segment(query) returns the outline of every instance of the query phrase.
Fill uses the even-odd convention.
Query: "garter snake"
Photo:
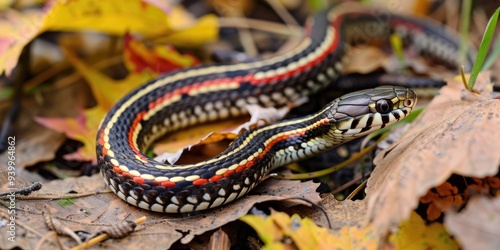
[[[128,203],[149,210],[168,213],[192,212],[216,207],[237,199],[253,189],[270,170],[296,160],[303,159],[398,121],[410,113],[416,101],[416,94],[408,88],[387,86],[347,94],[333,101],[317,113],[305,117],[279,122],[243,133],[222,153],[206,161],[189,165],[171,165],[155,161],[141,152],[160,136],[199,123],[238,116],[246,113],[245,104],[258,104],[264,107],[281,106],[323,89],[338,77],[342,68],[347,46],[374,39],[385,38],[392,32],[398,32],[405,42],[418,49],[420,53],[434,57],[447,65],[457,65],[456,54],[458,47],[455,37],[429,22],[368,9],[354,5],[340,5],[320,13],[312,19],[306,29],[308,34],[297,47],[285,54],[258,61],[228,65],[205,65],[184,69],[161,76],[132,91],[114,106],[102,122],[97,137],[97,155],[101,173],[110,189]]]

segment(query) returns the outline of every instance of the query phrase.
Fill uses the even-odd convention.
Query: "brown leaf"
[[[50,211],[53,217],[64,221],[67,227],[73,230],[82,230],[93,233],[104,225],[111,225],[123,220],[132,220],[147,215],[147,221],[136,228],[136,232],[125,238],[118,240],[107,240],[102,247],[114,246],[123,249],[135,249],[139,244],[142,249],[167,249],[175,242],[179,240],[183,243],[189,243],[195,236],[218,228],[245,215],[255,204],[267,201],[283,201],[295,197],[302,197],[316,203],[320,201],[320,197],[315,191],[319,184],[311,182],[287,181],[270,179],[265,181],[249,194],[221,208],[203,212],[178,215],[171,215],[146,211],[129,205],[111,193],[101,193],[79,198],[71,199],[72,203],[64,206],[59,200],[53,200],[48,198],[65,195],[107,191],[100,176],[95,175],[91,177],[70,178],[63,180],[58,180],[45,184],[43,189],[37,192],[36,196],[46,198],[41,200],[24,200],[17,203],[17,225],[27,224],[34,225],[43,225],[44,221],[41,211]],[[47,229],[38,229],[37,235],[18,226],[18,235],[25,235],[28,245],[35,245]],[[63,245],[73,247],[74,243],[70,239],[63,237]],[[1,206],[0,214],[7,213],[6,207]],[[6,237],[6,230],[0,230],[0,237]],[[4,249],[4,243],[0,243],[0,248]],[[47,242],[43,247],[49,247]]]
[[[481,96],[463,90],[461,81],[448,81],[449,86],[443,87],[440,94],[430,103],[423,114],[413,124],[413,128],[395,144],[378,155],[374,161],[377,166],[368,182],[366,191],[369,206],[368,211],[369,218],[379,228],[379,232],[383,233],[389,228],[397,225],[409,216],[410,211],[416,207],[420,197],[426,194],[427,190],[444,182],[452,173],[479,178],[496,174],[500,161],[500,141],[492,138],[500,138],[500,99],[485,98],[492,93],[487,91]],[[482,74],[478,89],[484,89],[489,81],[489,74]]]
[[[19,170],[42,161],[47,161],[54,158],[56,150],[61,147],[66,138],[63,134],[50,130],[35,122],[33,116],[73,116],[78,106],[81,106],[87,96],[85,91],[81,84],[74,84],[64,88],[48,87],[40,91],[35,95],[27,95],[22,98],[21,103],[21,111],[14,124],[16,139],[16,166]],[[7,155],[4,153],[0,155],[0,163],[6,163]],[[72,148],[67,151],[73,151]]]
[[[465,210],[459,213],[453,212],[448,212],[445,218],[444,223],[448,231],[455,235],[457,239],[461,244],[464,249],[500,249],[500,233],[498,229],[500,224],[500,197],[489,199],[485,197],[478,197],[471,200]]]
[[[348,62],[342,71],[345,73],[358,73],[365,74],[373,72],[378,69],[383,68],[385,63],[389,60],[389,56],[382,51],[378,48],[371,46],[367,46],[363,47],[355,47],[349,50],[349,58]]]
[[[326,212],[331,224],[332,230],[335,231],[341,230],[343,227],[356,225],[359,228],[368,226],[368,221],[366,218],[367,205],[365,200],[359,200],[353,201],[351,200],[337,201],[333,195],[329,194],[323,198],[319,206]],[[329,227],[328,221],[324,213],[319,209],[315,207],[292,207],[286,210],[290,214],[297,213],[303,217],[307,217],[313,220],[318,225],[324,227]]]

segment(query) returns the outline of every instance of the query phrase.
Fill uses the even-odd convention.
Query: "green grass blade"
[[[459,59],[461,64],[464,65],[466,60],[468,45],[468,33],[471,16],[472,0],[464,0],[462,3],[461,13],[460,18],[460,40],[459,55]]]
[[[483,67],[482,66],[482,71],[487,70],[492,66],[495,61],[496,61],[500,54],[500,35],[497,35],[497,38],[494,46],[491,53],[486,60]]]
[[[474,86],[474,85],[479,73],[483,66],[484,61],[488,52],[491,41],[493,37],[497,22],[500,11],[500,7],[496,9],[496,10],[489,20],[482,38],[479,48],[478,53],[471,72],[468,83],[468,89],[471,90]]]
[[[328,5],[327,1],[323,0],[308,0],[309,5],[313,8],[313,10],[317,11],[323,9],[325,9]]]

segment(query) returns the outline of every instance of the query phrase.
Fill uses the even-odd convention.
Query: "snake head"
[[[344,95],[332,103],[331,112],[328,118],[333,125],[330,134],[336,138],[340,138],[344,141],[348,139],[353,139],[367,134],[372,131],[388,126],[404,118],[411,112],[417,101],[417,97],[414,91],[408,88],[392,86],[382,86],[377,88],[359,91]]]

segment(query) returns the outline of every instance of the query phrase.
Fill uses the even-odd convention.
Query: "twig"
[[[273,9],[278,15],[287,25],[288,26],[292,26],[292,25],[296,26],[300,26],[300,25],[295,19],[288,11],[283,5],[280,1],[272,0],[267,0],[267,2]]]
[[[111,237],[106,233],[105,233],[97,236],[84,243],[72,248],[72,250],[80,250],[85,249],[101,242]],[[135,221],[135,224],[138,225],[143,223],[146,221],[146,217],[144,216]]]
[[[65,199],[78,198],[95,195],[100,194],[104,194],[113,192],[110,190],[105,190],[103,191],[93,192],[78,194],[71,194],[59,196],[51,196],[47,195],[28,197],[19,197],[15,199],[24,200],[52,200]]]
[[[40,182],[36,182],[34,183],[28,187],[20,188],[21,189],[16,189],[13,191],[6,191],[0,192],[0,197],[6,196],[14,194],[18,194],[22,195],[27,196],[33,192],[41,189],[42,185]]]
[[[366,186],[367,182],[367,180],[364,181],[364,182],[360,184],[357,188],[346,197],[346,200],[352,200],[353,197],[357,194]]]
[[[326,211],[323,207],[307,199],[302,197],[294,197],[290,199],[296,199],[304,201],[310,204],[315,208],[320,210],[324,215],[328,223],[328,227],[329,229],[333,229],[331,223],[330,219],[327,212]]]
[[[259,30],[281,35],[299,37],[303,37],[303,30],[301,26],[284,25],[279,23],[260,20],[248,18],[230,17],[221,17],[217,20],[219,20],[219,26],[222,27],[247,28],[250,28],[255,30]]]
[[[367,177],[371,174],[371,171],[367,172],[363,175],[356,178],[344,184],[332,191],[331,192],[332,194],[336,194],[341,192],[347,188],[358,182],[360,180]]]

